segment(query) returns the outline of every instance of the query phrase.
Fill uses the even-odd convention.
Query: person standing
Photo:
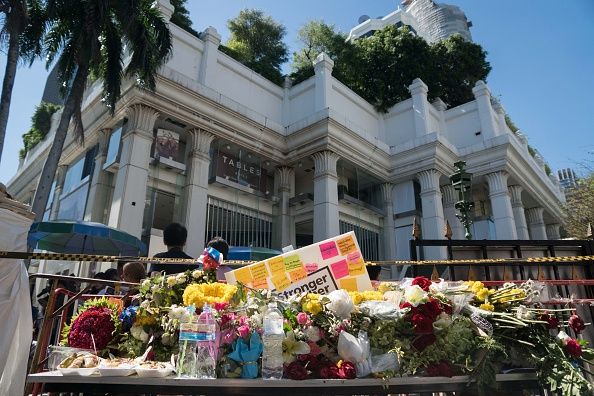
[[[187,229],[182,225],[178,223],[171,223],[163,230],[163,240],[168,249],[166,252],[162,252],[154,255],[155,258],[161,258],[194,259],[183,251],[187,238]],[[158,272],[168,274],[180,273],[189,270],[199,269],[198,263],[194,264],[172,264],[156,263],[151,266],[151,272]]]

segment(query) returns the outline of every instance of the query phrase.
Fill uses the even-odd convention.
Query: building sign
[[[223,152],[218,152],[217,157],[216,175],[240,184],[262,192],[266,192],[266,169],[261,168],[258,164],[247,161]]]
[[[157,134],[155,146],[156,156],[161,157],[172,159],[176,159],[178,157],[179,145],[179,134],[175,132],[163,129],[158,129]]]
[[[355,234],[351,232],[314,244],[229,272],[225,274],[228,283],[233,284],[240,282],[252,288],[269,289],[273,290],[288,297],[294,294],[305,292],[323,294],[327,294],[333,290],[342,289],[349,291],[356,291],[373,290]]]

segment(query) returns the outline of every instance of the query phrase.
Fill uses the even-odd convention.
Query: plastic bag
[[[338,346],[337,350],[340,357],[344,360],[354,363],[357,371],[357,378],[365,377],[371,373],[371,360],[369,359],[370,351],[370,345],[366,332],[360,331],[358,337],[355,337],[351,334],[344,331],[339,334]]]

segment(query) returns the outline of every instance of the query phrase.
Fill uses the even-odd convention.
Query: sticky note
[[[290,278],[293,283],[305,278],[307,275],[307,274],[306,270],[302,267],[289,272],[289,274]]]
[[[349,275],[353,276],[357,276],[362,275],[366,273],[364,261],[359,251],[355,251],[355,252],[348,254],[347,259],[349,270]]]
[[[290,286],[291,282],[285,275],[284,273],[278,275],[271,278],[271,280],[274,286],[277,291],[282,291],[286,289],[286,288]]]
[[[259,280],[266,279],[269,275],[266,266],[265,262],[260,262],[255,264],[254,264],[249,267],[251,271],[251,275],[254,280]]]
[[[357,283],[357,279],[355,278],[344,278],[339,281],[340,288],[349,291],[356,291],[358,290]]]
[[[331,241],[329,242],[323,243],[319,245],[320,250],[322,257],[323,260],[329,259],[338,255],[338,252],[335,241]]]
[[[340,251],[340,254],[344,256],[356,250],[356,246],[354,241],[351,235],[347,236],[347,237],[337,240],[337,244]]]
[[[299,255],[293,254],[295,255],[286,256],[285,255],[284,260],[286,271],[291,271],[298,268],[301,268],[303,265]]]
[[[278,257],[268,260],[268,266],[272,275],[273,276],[280,273],[284,273],[285,271],[285,263],[283,257]]]
[[[252,282],[252,275],[251,275],[249,267],[244,267],[234,271],[234,274],[237,282],[240,282],[244,284],[248,284]]]
[[[317,271],[319,267],[317,263],[306,263],[305,266],[306,271],[309,273]]]
[[[346,260],[341,260],[330,265],[331,270],[333,275],[335,279],[339,279],[349,275],[349,270],[348,265]]]
[[[253,284],[253,288],[260,289],[268,289],[269,287],[268,281],[265,277],[264,279],[254,280]]]

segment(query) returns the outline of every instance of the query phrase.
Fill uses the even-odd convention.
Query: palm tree
[[[159,66],[165,62],[171,51],[171,36],[166,22],[152,0],[48,0],[46,9],[48,21],[46,33],[43,44],[49,66],[57,57],[58,77],[64,88],[65,101],[60,121],[56,131],[53,143],[43,168],[31,209],[36,213],[36,221],[41,221],[71,120],[75,135],[82,140],[83,132],[81,113],[81,103],[87,79],[90,73],[103,81],[104,101],[113,113],[116,103],[119,98],[122,78],[126,76],[135,77],[144,88],[154,89],[156,72]],[[122,60],[124,53],[130,54],[130,62],[125,69]]]

